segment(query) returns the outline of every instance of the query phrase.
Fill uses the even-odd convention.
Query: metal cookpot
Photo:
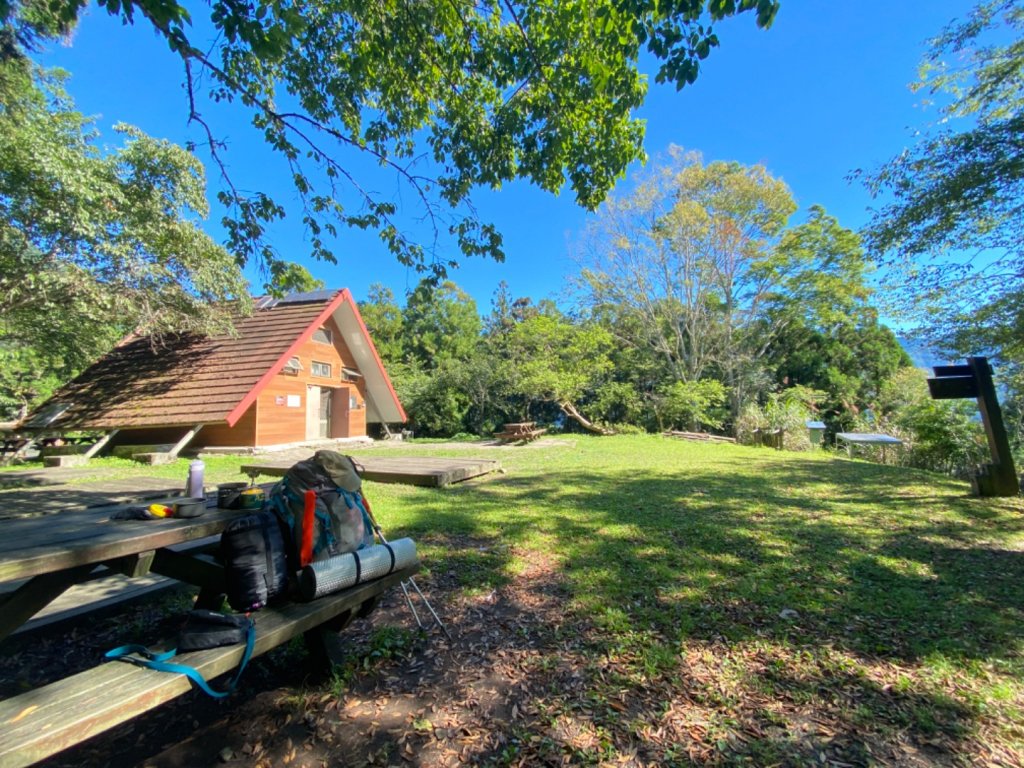
[[[217,485],[217,507],[227,509],[237,509],[241,508],[241,494],[249,486],[243,482],[234,482]]]
[[[206,506],[206,502],[205,498],[187,498],[174,503],[174,517],[179,518],[192,518],[200,516],[205,512]]]

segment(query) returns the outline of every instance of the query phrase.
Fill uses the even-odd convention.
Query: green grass
[[[940,762],[1017,764],[1024,739],[1024,502],[970,498],[966,484],[941,476],[836,457],[677,441],[648,435],[607,438],[572,437],[567,444],[513,448],[481,454],[479,447],[424,444],[355,451],[498,457],[508,474],[439,490],[367,483],[367,493],[388,535],[416,538],[427,569],[423,579],[446,573],[466,600],[513,582],[533,560],[553,561],[573,630],[565,645],[588,681],[588,712],[599,743],[594,752],[575,756],[581,763],[613,760],[620,733],[651,741],[650,722],[681,708],[690,735],[708,747],[703,760],[752,765],[899,762],[909,747]],[[238,457],[207,460],[208,482],[238,480]],[[661,764],[688,764],[695,755],[669,743],[656,755]],[[185,478],[187,461],[126,471]],[[564,717],[577,705],[551,700],[551,718]],[[622,695],[630,691],[629,713],[602,704]]]
[[[573,445],[500,452],[507,476],[438,492],[399,486],[372,485],[368,490],[386,529],[419,539],[432,570],[454,570],[467,591],[513,580],[530,554],[555,559],[569,594],[567,610],[596,628],[587,636],[586,657],[615,659],[618,678],[604,687],[641,689],[657,679],[672,686],[701,666],[715,685],[697,688],[719,719],[711,730],[727,734],[753,718],[768,735],[730,754],[738,761],[793,761],[807,750],[786,740],[794,708],[813,710],[860,745],[875,737],[941,750],[967,761],[982,743],[994,763],[1024,748],[1024,504],[1018,499],[986,500],[969,497],[967,484],[937,475],[834,457],[629,436],[613,438],[573,438]],[[443,546],[447,535],[471,537],[480,547],[450,551]],[[844,756],[855,763],[871,761],[870,752],[858,755],[849,747]],[[771,730],[773,708],[785,725]]]

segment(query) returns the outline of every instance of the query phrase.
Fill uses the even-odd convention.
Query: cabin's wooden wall
[[[167,427],[165,428],[151,428],[123,429],[118,432],[108,445],[107,451],[117,446],[134,445],[144,446],[172,444],[176,444],[191,427]]]
[[[343,340],[339,329],[331,318],[326,327],[331,329],[334,343],[330,345],[310,340],[301,346],[295,354],[304,368],[297,374],[278,373],[256,399],[256,445],[265,446],[306,440],[307,384],[335,389],[333,406],[332,437],[365,436],[365,381],[361,378],[354,382],[342,381],[342,366],[357,370],[355,361]],[[352,410],[347,424],[340,423],[338,413],[342,398],[347,398],[350,392],[356,397],[358,407]],[[330,378],[312,376],[312,361],[331,364],[332,374]],[[288,407],[288,395],[298,398],[298,407]]]
[[[233,427],[228,427],[226,423],[205,426],[196,437],[194,444],[205,446],[256,446],[256,408],[254,404],[247,409]]]

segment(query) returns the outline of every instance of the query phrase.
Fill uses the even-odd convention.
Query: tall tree
[[[471,358],[479,345],[482,323],[474,300],[453,282],[446,281],[435,289],[427,282],[422,283],[409,295],[404,313],[405,337],[405,347],[408,359],[428,369],[435,367],[441,360],[467,360]]]
[[[734,411],[746,395],[750,365],[763,355],[770,337],[756,326],[797,265],[791,252],[781,252],[777,246],[785,224],[796,207],[787,186],[762,167],[723,162],[704,163],[699,155],[672,148],[669,162],[639,183],[629,197],[608,201],[590,232],[581,283],[586,304],[604,314],[615,313],[620,321],[635,317],[633,322],[615,322],[626,344],[651,351],[664,362],[670,380],[696,381],[717,370],[731,389]]]
[[[587,430],[596,433],[604,433],[605,429],[595,424],[580,411],[581,401],[588,396],[593,396],[611,367],[610,353],[612,340],[605,328],[595,324],[574,324],[563,318],[538,313],[518,324],[512,334],[511,359],[519,372],[518,386],[522,394],[534,401],[554,403],[568,417]]]
[[[932,41],[914,88],[938,103],[938,120],[909,148],[873,174],[862,174],[872,191],[887,201],[875,216],[867,233],[871,250],[890,265],[898,303],[929,330],[931,337],[954,349],[1024,357],[1024,230],[1024,91],[1024,3],[1019,0],[985,0],[964,19],[953,22]]]
[[[819,206],[812,206],[808,220],[784,232],[779,248],[790,261],[811,267],[796,272],[788,289],[780,293],[770,311],[771,323],[777,330],[772,339],[767,362],[774,372],[775,380],[781,386],[803,385],[826,393],[824,401],[819,404],[821,414],[834,426],[850,427],[858,412],[874,404],[881,386],[900,368],[911,363],[891,330],[879,324],[878,311],[871,303],[872,293],[867,284],[868,263],[858,234],[846,228]]]
[[[778,9],[778,0],[685,0],[671,4],[646,0],[488,0],[473,3],[445,0],[371,2],[256,0],[246,3],[220,0],[188,7],[169,0],[99,0],[98,6],[129,24],[141,18],[155,29],[182,64],[189,120],[224,181],[220,200],[227,210],[228,247],[243,259],[263,262],[278,282],[288,277],[265,233],[267,223],[284,215],[286,209],[266,190],[249,195],[231,182],[223,139],[205,108],[210,101],[233,101],[288,164],[313,256],[334,261],[334,239],[340,226],[372,228],[398,260],[442,277],[453,261],[443,248],[448,236],[455,238],[463,256],[487,254],[502,258],[501,234],[477,217],[469,196],[476,186],[494,187],[523,178],[552,193],[569,186],[581,206],[595,208],[628,165],[642,156],[643,122],[633,117],[648,87],[638,68],[641,55],[651,54],[660,64],[655,80],[683,86],[696,80],[702,62],[719,43],[713,23],[749,11],[760,27],[770,26]],[[82,0],[9,0],[0,4],[0,59],[29,56],[45,42],[67,34],[86,7]],[[368,163],[391,169],[434,230],[424,244],[404,230],[396,202],[376,195],[361,169]],[[192,13],[208,13],[209,40],[191,27]]]
[[[397,305],[393,292],[381,283],[374,283],[369,288],[367,300],[360,303],[360,312],[376,348],[386,366],[399,363],[404,360],[404,320],[401,308]]]
[[[203,333],[230,327],[228,300],[234,300],[234,310],[248,301],[246,286],[236,260],[202,231],[196,221],[207,213],[203,167],[188,151],[167,142],[154,139],[127,125],[118,128],[126,140],[120,150],[101,154],[91,122],[76,112],[61,86],[61,76],[0,62],[0,366],[5,368],[0,399],[18,410],[48,393],[41,382],[59,383],[104,351],[128,330],[157,336],[170,331]]]

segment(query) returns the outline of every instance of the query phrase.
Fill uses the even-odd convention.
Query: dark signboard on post
[[[992,378],[992,369],[985,357],[969,357],[966,365],[934,366],[935,377],[927,380],[932,399],[949,399],[976,398],[986,434],[993,461],[983,466],[972,478],[972,489],[975,495],[988,497],[997,496],[1017,496],[1021,491],[1013,462],[1010,446]]]

